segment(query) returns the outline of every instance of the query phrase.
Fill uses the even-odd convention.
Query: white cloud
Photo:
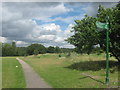
[[[15,41],[14,39],[14,42],[16,42],[16,46],[21,47],[25,47],[30,45],[30,43],[22,41]]]
[[[40,40],[44,41],[45,40],[49,40],[47,41],[52,40],[54,40],[56,38],[56,34],[57,36],[60,31],[61,33],[61,29],[60,26],[55,24],[56,23],[52,23],[50,24],[40,25],[36,25],[32,32],[31,33],[27,35],[27,38],[38,41]]]
[[[2,7],[3,11],[2,16],[3,16],[2,23],[3,28],[1,29],[3,30],[2,35],[3,37],[7,37],[8,40],[14,40],[19,41],[18,44],[19,45],[23,43],[23,42],[38,43],[42,43],[42,44],[46,43],[50,45],[57,44],[55,43],[54,43],[56,38],[57,38],[60,32],[62,32],[60,26],[55,24],[55,23],[46,24],[42,25],[37,25],[34,20],[33,22],[31,19],[37,19],[45,21],[43,22],[48,22],[50,19],[51,21],[50,17],[56,15],[65,13],[70,11],[71,9],[65,7],[63,3],[26,3],[12,3],[6,2],[8,3],[3,3]]]
[[[84,18],[84,14],[79,14],[81,15],[74,16],[64,17],[66,18],[61,17],[57,17],[54,19],[49,19],[49,23],[51,21],[62,21],[66,23],[73,23],[75,19],[76,20],[80,20]]]
[[[34,18],[35,19],[39,19],[44,21],[48,21],[49,19],[49,17],[60,14],[65,13],[70,11],[70,9],[66,8],[63,3],[36,3],[38,2],[34,3],[29,3],[31,2],[25,3],[26,2],[22,3],[19,3],[21,2],[17,3],[13,2],[14,3],[5,2],[7,3],[3,3],[3,8],[2,6],[3,12],[3,21],[14,20],[23,18],[30,19]]]
[[[75,33],[70,31],[74,29],[71,28],[75,25],[71,24],[69,24],[67,28],[65,29],[67,30],[62,31],[59,33],[58,34],[55,40],[53,41],[58,42],[60,42],[66,44],[67,44],[65,40],[66,39],[74,34]]]
[[[74,29],[71,27],[75,26],[73,24],[69,24],[69,25],[65,31],[64,32],[64,33],[66,37],[71,36],[75,33],[74,32],[70,32]]]
[[[19,46],[23,45],[27,45],[30,43],[40,43],[46,46],[51,46],[49,45],[64,47],[74,47],[72,46],[63,40],[74,34],[75,33],[71,32],[72,28],[73,25],[69,23],[75,22],[73,21],[76,19],[81,19],[85,16],[84,15],[72,16],[64,18],[60,17],[56,17],[55,19],[51,19],[51,17],[71,11],[73,9],[67,8],[64,4],[64,3],[27,3],[29,2],[23,3],[12,3],[6,2],[8,3],[3,3],[2,8],[2,29],[2,36],[4,37],[0,37],[0,41],[3,42],[8,42],[14,40],[15,40],[17,45]],[[63,21],[69,24],[67,29],[63,31],[60,26],[54,23],[50,23],[50,21]],[[96,5],[94,6],[87,6],[91,8],[89,8],[83,9],[89,14],[91,11],[93,15]],[[31,19],[38,19],[45,22],[49,22],[49,24],[45,24],[39,25],[34,21]]]
[[[64,42],[64,38],[62,37],[57,37],[55,40],[55,42],[62,42],[63,43]]]
[[[14,40],[16,42],[17,46],[27,46],[30,45],[30,43],[40,43],[46,46],[54,45],[53,46],[61,46],[61,47],[68,44],[68,43],[64,41],[68,37],[74,34],[70,31],[72,28],[73,25],[72,24],[68,25],[68,28],[66,30],[62,31],[61,28],[59,25],[57,25],[55,23],[51,23],[51,24],[38,25],[33,21],[32,20],[18,20],[18,21],[16,21],[16,24],[18,24],[16,25],[17,28],[18,28],[18,30],[15,30],[15,32],[14,33],[9,31],[9,36],[11,34],[11,37],[7,37],[4,39],[4,36],[3,39],[4,39],[4,41],[7,40],[6,43],[8,40],[12,42]],[[27,30],[24,29],[24,30],[19,30],[22,29],[23,26],[26,27],[26,28],[29,27]],[[19,33],[20,34],[19,36],[16,36],[14,35],[15,33]],[[21,35],[21,34],[26,33],[25,35]],[[17,25],[19,25],[22,26],[22,27],[17,26]],[[26,32],[29,32],[29,33],[26,33]],[[31,28],[33,28],[31,29]],[[24,31],[25,30],[25,32]],[[15,36],[13,37],[13,36]],[[27,24],[26,24],[27,23]],[[17,34],[18,35],[18,34]],[[22,36],[22,37],[21,37]]]
[[[40,40],[54,40],[55,36],[56,35],[41,35],[41,36],[37,38]]]
[[[22,41],[16,41],[17,46],[18,45],[27,44],[29,43]]]
[[[48,24],[43,26],[43,30],[44,29],[48,31],[53,31],[60,32],[61,30],[60,31],[60,26],[55,24],[56,23],[51,23],[53,24]]]
[[[5,43],[7,42],[7,39],[5,37],[1,37],[0,35],[0,42]]]
[[[61,48],[75,48],[75,46],[68,44],[61,46]]]

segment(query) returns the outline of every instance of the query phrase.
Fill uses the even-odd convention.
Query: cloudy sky
[[[0,33],[0,42],[7,43],[14,41],[16,42],[17,46],[26,46],[31,44],[32,43],[39,43],[45,45],[46,47],[51,46],[56,46],[68,48],[73,48],[74,46],[69,44],[63,40],[74,34],[75,33],[71,32],[72,28],[74,24],[74,20],[79,19],[79,20],[85,17],[83,16],[86,14],[90,16],[94,16],[96,15],[99,4],[102,4],[104,7],[109,8],[113,7],[117,3],[91,3],[73,2],[69,3],[69,2],[45,2],[2,2],[0,5],[0,12],[2,12],[2,14],[0,14],[2,18],[1,20],[0,18],[0,24],[2,24],[2,36]]]

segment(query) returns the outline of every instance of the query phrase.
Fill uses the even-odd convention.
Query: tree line
[[[70,37],[66,40],[68,43],[73,44],[76,48],[75,47],[76,52],[81,53],[82,53],[86,52],[90,54],[92,52],[94,44],[95,45],[99,45],[102,50],[105,51],[106,49],[106,31],[105,29],[101,30],[99,30],[96,26],[96,21],[98,21],[104,23],[108,22],[109,24],[109,52],[111,56],[114,56],[120,63],[120,3],[118,3],[115,7],[111,8],[109,8],[105,9],[103,6],[99,5],[98,14],[97,12],[96,17],[92,17],[87,15],[84,16],[86,17],[81,20],[75,20],[75,24],[76,23],[73,27],[73,31],[71,32],[74,32],[74,35]],[[107,18],[108,17],[110,18]]]
[[[61,48],[57,46],[56,47],[52,46],[46,47],[41,44],[32,44],[27,47],[16,47],[16,43],[14,42],[12,42],[12,44],[7,43],[3,44],[1,44],[1,48],[0,49],[2,49],[2,56],[20,56],[35,55],[49,53],[64,53],[73,52],[73,49],[65,48]]]

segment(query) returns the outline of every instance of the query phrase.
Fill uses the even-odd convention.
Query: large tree
[[[47,53],[55,53],[55,47],[51,46],[50,45],[47,49]]]
[[[118,4],[117,5],[117,6],[112,8],[112,9],[109,8],[105,9],[104,7],[100,6],[99,7],[98,13],[97,16],[97,20],[101,21],[102,22],[108,22],[109,24],[109,51],[113,57],[114,56],[120,63],[120,23],[119,25],[120,21],[120,16],[119,18],[120,14],[120,3]],[[105,34],[105,29],[103,33],[101,31],[99,34],[99,43],[101,47],[101,48],[105,50],[106,46],[105,44],[106,38],[105,40],[106,35]],[[110,17],[108,18],[105,17]],[[108,19],[107,21],[105,20]]]
[[[75,24],[76,23],[73,28],[74,32],[74,35],[67,39],[68,42],[76,46],[76,49],[75,49],[77,52],[82,54],[83,53],[88,53],[88,54],[92,51],[93,47],[93,45],[99,44],[98,43],[98,36],[97,38],[98,35],[96,31],[96,27],[95,22],[96,22],[96,18],[92,17],[87,17],[89,16],[85,15],[85,18],[81,20],[75,20]]]
[[[14,56],[15,54],[14,47],[11,46],[13,45],[6,43],[5,43],[2,48],[2,56]]]
[[[27,52],[29,55],[33,55],[34,54],[34,50],[36,50],[41,54],[46,53],[46,49],[43,45],[39,44],[31,44],[31,45],[27,47]]]
[[[86,15],[85,14],[85,18],[81,20],[75,20],[76,23],[73,28],[74,35],[68,38],[67,41],[72,44],[76,46],[76,50],[80,52],[81,53],[87,52],[89,54],[92,50],[94,45],[98,45],[99,44],[102,49],[105,50],[106,46],[106,30],[103,29],[102,31],[98,32],[97,33],[97,28],[95,24],[96,21],[100,21],[101,22],[106,23],[106,19],[108,23],[109,22],[109,51],[111,54],[112,55],[119,61],[120,61],[120,24],[119,26],[120,20],[120,4],[117,4],[117,6],[110,9],[110,8],[105,9],[105,8],[100,5],[96,17],[90,17]],[[109,18],[106,17],[110,16],[109,17]]]

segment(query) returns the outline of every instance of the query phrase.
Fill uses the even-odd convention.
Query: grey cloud
[[[64,13],[65,8],[62,8],[62,6],[60,11],[60,4],[61,5],[63,4],[59,3],[54,3],[56,2],[52,3],[53,2],[48,3],[34,2],[20,2],[22,3],[16,2],[17,3],[13,2],[6,2],[8,3],[3,3],[3,10],[4,8],[8,10],[8,12],[10,12],[14,14],[15,13],[21,13],[24,18],[41,18],[39,19],[50,17],[48,16],[55,15],[60,13]],[[59,9],[59,10],[56,10],[56,8]],[[61,11],[62,10],[64,11]],[[6,14],[2,13],[5,14],[3,16]]]
[[[23,21],[35,18],[39,18],[43,20],[47,20],[50,16],[66,12],[68,9],[64,7],[64,5],[60,3],[29,3],[31,2],[23,3],[24,2],[20,3],[11,2],[13,3],[6,2],[8,3],[3,3],[2,10],[3,8],[2,17],[2,24],[3,28],[2,26],[3,33],[2,33],[4,37],[16,38],[20,37],[22,38],[26,36],[28,35],[26,34],[32,33],[34,26],[34,25],[28,22],[25,23],[19,22],[23,20]],[[54,32],[47,32],[52,34]],[[43,32],[40,33],[43,34]],[[45,33],[47,33],[46,31]]]
[[[22,8],[26,8],[31,7],[29,8],[40,7],[54,7],[62,3],[58,2],[5,2],[4,1],[3,6],[9,6],[15,8],[13,7]]]
[[[3,16],[2,25],[2,29],[3,31],[2,36],[7,38],[9,42],[11,40],[22,41],[32,43],[40,43],[46,46],[52,45],[57,46],[61,46],[70,45],[65,42],[55,42],[55,39],[57,39],[57,37],[62,37],[64,38],[68,36],[63,35],[64,33],[62,32],[58,34],[57,35],[57,31],[53,30],[53,31],[48,30],[48,31],[44,28],[42,28],[42,27],[37,30],[36,27],[37,26],[33,21],[29,21],[29,19],[39,18],[37,19],[46,21],[52,16],[64,13],[69,11],[69,9],[65,7],[63,3],[30,3],[30,2],[25,3],[21,2],[23,3],[3,3],[3,5],[2,9],[4,10],[2,14]],[[89,3],[88,8],[85,9],[87,14],[90,15],[94,16],[97,10],[99,3]],[[52,40],[47,40],[43,38],[44,39],[38,39],[36,38],[42,35],[55,35],[56,37]],[[102,3],[106,8],[111,7],[115,5],[115,3]],[[79,4],[73,3],[70,4],[73,5],[79,5],[80,3]],[[36,29],[38,32],[35,33]],[[81,5],[83,4],[85,3],[81,3]],[[68,21],[71,22],[72,20]],[[31,37],[28,36],[31,35]],[[59,20],[62,18],[58,19]],[[71,18],[66,18],[69,19]],[[65,21],[67,20],[62,20]]]
[[[87,5],[89,3],[87,2],[66,2],[66,4],[68,4],[72,6],[76,7],[80,6],[79,7],[81,6],[82,7]]]
[[[2,36],[5,37],[9,37],[18,38],[22,38],[26,36],[27,34],[31,33],[33,29],[35,26],[35,24],[31,22],[23,20],[19,20],[21,21],[18,20],[16,21],[14,21],[10,22],[12,21],[7,21],[7,23],[5,22],[2,23]]]
[[[91,2],[93,3],[89,3],[88,6],[88,7],[83,8],[86,12],[87,15],[92,16],[96,16],[99,5],[101,5],[105,7],[106,8],[110,8],[114,7],[117,3],[113,2]]]

